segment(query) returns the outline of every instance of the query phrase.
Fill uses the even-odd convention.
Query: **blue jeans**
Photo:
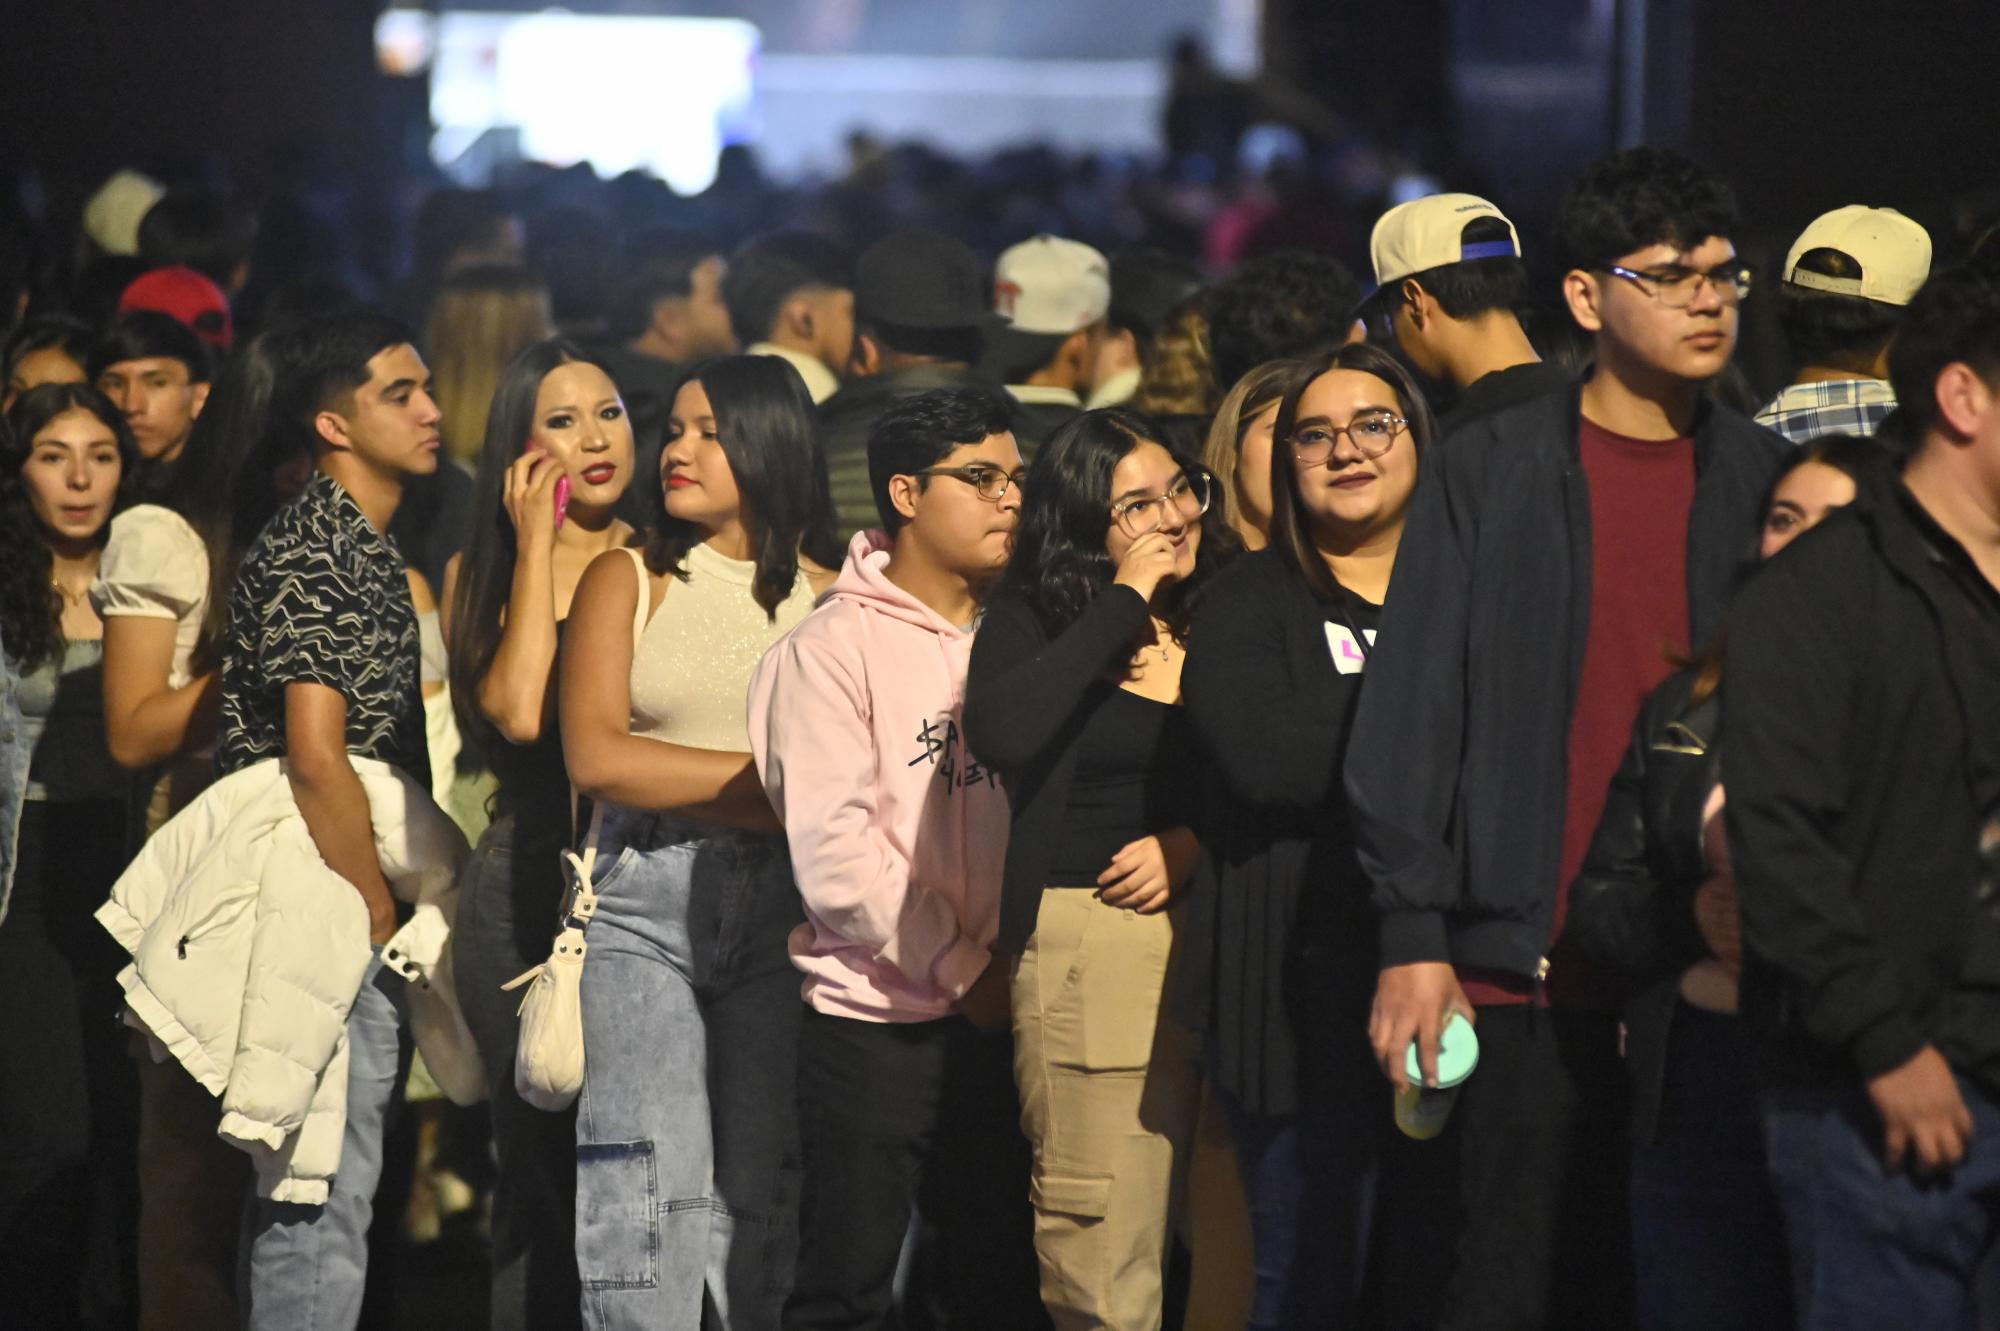
[[[1782,1221],[1766,1164],[1749,1035],[1738,1017],[1708,1013],[1682,1002],[1673,1016],[1655,1138],[1635,1152],[1630,1183],[1638,1316],[1641,1331],[1756,1331],[1792,1325]]]
[[[735,832],[674,817],[608,809],[599,858],[615,857],[598,885],[601,904],[588,930],[581,993],[587,1072],[577,1111],[577,1255],[586,1324],[593,1327],[699,1331],[707,1305],[712,1324],[731,1331],[778,1327],[796,1256],[800,1171],[795,1088],[801,981],[786,952],[786,937],[803,916],[783,838]]]
[[[239,1260],[239,1281],[245,1325],[250,1331],[351,1331],[360,1317],[367,1270],[368,1238],[389,1118],[398,1108],[407,1071],[407,995],[403,978],[381,965],[379,947],[348,1017],[349,1066],[345,1128],[339,1166],[324,1205],[302,1205],[253,1197],[247,1209]]]
[[[1788,1088],[1766,1092],[1764,1120],[1767,1152],[1790,1242],[1798,1325],[1804,1331],[1904,1327],[1935,1331],[1974,1328],[1977,1271],[1993,1246],[2000,1203],[2000,1106],[1961,1077],[1958,1085],[1976,1124],[1966,1156],[1947,1177],[1918,1179],[1905,1169],[1889,1174],[1882,1160],[1882,1123],[1861,1089]]]

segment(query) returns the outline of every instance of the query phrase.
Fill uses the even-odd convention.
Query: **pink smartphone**
[[[555,527],[559,531],[565,520],[567,507],[571,494],[571,484],[566,474],[557,479],[554,488]],[[522,455],[535,451],[537,446],[532,436],[523,446]]]

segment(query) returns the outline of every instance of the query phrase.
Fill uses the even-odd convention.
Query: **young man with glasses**
[[[1704,398],[1703,385],[1729,362],[1749,277],[1729,239],[1738,219],[1730,191],[1674,152],[1639,147],[1606,158],[1570,188],[1559,213],[1559,234],[1573,262],[1562,288],[1571,314],[1594,338],[1593,370],[1574,391],[1522,403],[1466,425],[1432,452],[1410,516],[1346,767],[1358,843],[1380,909],[1382,960],[1370,1034],[1385,1072],[1399,1086],[1411,1042],[1433,1076],[1438,1032],[1454,1009],[1475,1017],[1483,1055],[1456,1106],[1464,1212],[1444,1327],[1618,1327],[1631,1321],[1623,1072],[1614,1002],[1562,940],[1563,907],[1642,701],[1670,669],[1670,654],[1701,646],[1715,633],[1783,443],[1773,434]]]
[[[1036,1293],[1028,1156],[1012,1075],[1007,964],[992,960],[1010,812],[997,775],[980,766],[963,744],[962,703],[975,623],[986,595],[1005,567],[1020,514],[1022,465],[1004,398],[977,390],[934,390],[890,405],[869,434],[869,469],[884,530],[856,534],[840,577],[816,611],[767,654],[751,686],[751,746],[773,807],[784,823],[807,918],[791,935],[792,961],[806,974],[798,1085],[804,1169],[800,1259],[784,1318],[787,1328],[875,1328],[892,1319],[893,1281],[914,1201],[937,1230],[943,1292],[955,1327],[1031,1328],[1044,1323]]]

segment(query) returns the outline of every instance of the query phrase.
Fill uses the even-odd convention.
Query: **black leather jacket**
[[[1641,711],[1629,750],[1609,790],[1605,807],[1579,875],[1572,885],[1565,933],[1596,963],[1621,978],[1626,995],[1627,1059],[1634,1086],[1633,1133],[1638,1145],[1652,1140],[1665,1072],[1668,1035],[1682,973],[1708,951],[1694,924],[1693,894],[1710,873],[1702,835],[1702,812],[1719,779],[1719,695],[1690,704],[1695,671],[1676,673],[1657,688]]]

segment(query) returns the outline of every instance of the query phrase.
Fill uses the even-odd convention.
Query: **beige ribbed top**
[[[665,593],[635,645],[630,686],[631,734],[694,747],[734,752],[749,752],[745,699],[752,674],[767,649],[799,623],[813,607],[814,594],[803,570],[773,619],[752,597],[755,563],[730,559],[701,543],[687,555],[688,581],[670,578]],[[642,596],[650,582],[641,580]]]

